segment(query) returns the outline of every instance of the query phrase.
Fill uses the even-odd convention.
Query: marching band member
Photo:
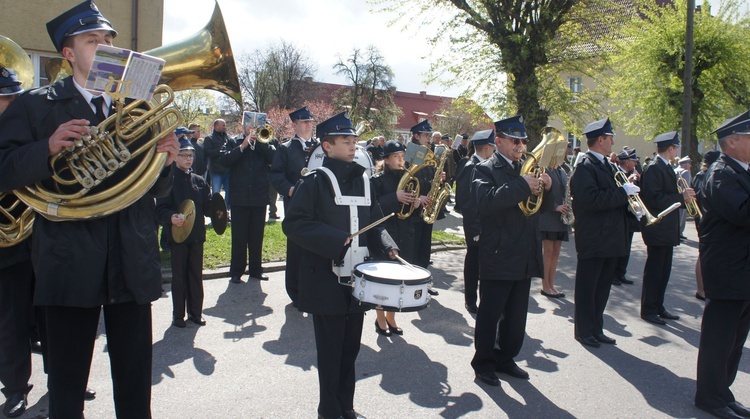
[[[336,264],[354,254],[354,247],[371,247],[393,259],[398,253],[398,247],[381,224],[363,234],[352,238],[353,226],[363,227],[383,216],[362,166],[354,162],[357,138],[348,115],[344,112],[318,124],[317,131],[326,155],[322,166],[301,179],[297,184],[282,225],[284,233],[301,248],[298,304],[301,310],[312,313],[315,332],[320,390],[318,413],[320,418],[363,418],[354,410],[353,403],[356,378],[354,365],[359,351],[365,307],[356,303],[350,287],[341,285],[338,281],[347,281],[352,272],[342,272]],[[364,251],[357,254],[364,257]],[[351,261],[352,267],[358,262]]]
[[[707,301],[703,316],[697,366],[697,386],[695,396],[695,406],[721,418],[750,417],[750,410],[736,400],[730,388],[736,378],[743,348],[750,329],[750,259],[747,252],[750,247],[750,175],[748,171],[750,160],[750,112],[745,112],[726,121],[716,131],[722,155],[709,169],[701,193],[701,203],[703,207],[703,218],[701,222],[699,251]]]
[[[701,201],[701,196],[700,192],[705,182],[705,177],[709,168],[719,157],[721,153],[717,150],[709,150],[704,155],[701,170],[692,178],[691,186],[696,193],[696,198],[699,208],[703,208]],[[696,285],[696,292],[695,296],[697,300],[706,301],[703,283],[702,272],[700,262],[700,258],[698,258],[695,265]],[[700,217],[695,217],[695,224],[700,240]]]
[[[663,218],[660,222],[645,226],[645,218],[641,220],[643,225],[641,233],[647,248],[647,257],[644,269],[640,316],[648,322],[659,325],[666,325],[665,319],[678,320],[678,316],[667,311],[664,306],[664,297],[671,271],[674,246],[680,245],[680,214],[674,211]],[[694,191],[688,187],[682,194],[678,192],[677,177],[669,162],[679,154],[679,139],[676,130],[656,136],[654,141],[657,147],[657,155],[646,169],[641,178],[641,198],[647,209],[657,214],[676,203],[682,203],[694,197]]]
[[[54,418],[81,418],[87,381],[101,310],[104,315],[114,393],[115,411],[119,418],[147,418],[151,416],[152,330],[151,303],[162,296],[160,267],[154,198],[167,195],[171,184],[171,164],[178,153],[179,146],[175,134],[171,132],[157,143],[156,152],[168,152],[166,163],[151,191],[126,208],[98,219],[55,222],[36,216],[32,247],[32,261],[37,279],[34,300],[35,305],[45,306],[47,318],[49,413]],[[0,190],[7,191],[47,180],[51,177],[49,158],[78,140],[109,113],[112,100],[107,94],[96,96],[83,88],[98,44],[110,45],[117,33],[92,1],[84,1],[47,23],[48,32],[56,49],[71,64],[73,75],[53,84],[21,95],[0,119]]]
[[[276,151],[270,171],[271,182],[278,193],[282,194],[285,212],[288,208],[292,196],[295,190],[295,185],[300,178],[302,169],[306,167],[312,150],[318,142],[312,135],[314,118],[308,107],[303,107],[290,113],[289,116],[294,126],[295,136],[290,140],[281,144]],[[285,272],[285,282],[287,292],[294,306],[298,308],[299,257],[301,250],[293,241],[287,238],[287,248]]]
[[[575,218],[575,244],[578,257],[575,282],[575,339],[585,346],[599,347],[601,343],[615,344],[615,339],[606,336],[603,331],[603,315],[609,295],[617,259],[626,253],[626,211],[629,195],[637,194],[639,188],[629,182],[619,188],[613,176],[616,170],[609,161],[609,154],[614,143],[614,133],[608,117],[587,125],[583,130],[589,150],[580,160],[570,182]]]
[[[465,307],[469,313],[476,314],[478,309],[479,263],[479,242],[481,230],[481,226],[478,214],[476,201],[471,192],[471,184],[475,167],[491,157],[495,150],[494,142],[495,136],[494,130],[483,130],[475,133],[470,140],[474,152],[459,170],[456,179],[457,186],[456,199],[456,205],[461,207],[462,220],[467,248],[464,263],[464,279]]]
[[[613,281],[613,285],[619,286],[623,284],[632,284],[635,282],[626,278],[627,266],[629,262],[634,232],[641,230],[639,220],[629,211],[627,211],[627,234],[626,253],[618,259],[615,269]],[[624,173],[633,184],[639,185],[640,174],[635,169],[638,165],[636,153],[636,149],[623,149],[618,155],[618,164],[617,169]]]
[[[173,186],[169,196],[157,199],[157,213],[161,222],[166,226],[163,234],[168,238],[170,249],[170,263],[172,271],[172,281],[171,285],[173,308],[173,318],[172,325],[179,328],[185,327],[185,314],[187,310],[188,319],[200,327],[206,324],[202,316],[204,295],[203,282],[203,254],[206,231],[205,225],[201,222],[210,211],[211,190],[204,178],[192,172],[191,168],[196,155],[194,147],[189,139],[183,137],[180,141],[180,150],[173,168]],[[183,242],[177,244],[173,239],[172,226],[181,227],[186,220],[178,211],[180,204],[189,199],[195,203],[195,224]],[[175,134],[188,130],[184,127],[179,127]]]
[[[429,266],[431,250],[431,238],[433,225],[424,222],[419,211],[415,210],[409,218],[410,221],[414,223],[414,250],[413,255],[415,264],[425,269]],[[412,142],[418,145],[426,147],[431,150],[435,145],[431,143],[431,138],[434,138],[433,130],[428,120],[424,120],[411,128],[412,138]],[[435,168],[430,166],[418,171],[415,175],[420,183],[420,204],[422,208],[430,204],[428,195],[431,188],[435,172]],[[431,294],[436,295],[438,291],[430,290]]]
[[[495,122],[494,142],[497,150],[489,159],[477,165],[474,170],[471,191],[477,202],[477,211],[480,219],[481,231],[479,241],[480,263],[480,297],[475,330],[475,354],[471,362],[473,369],[480,380],[489,385],[500,386],[496,371],[527,380],[530,375],[513,361],[520,351],[524,339],[530,287],[530,278],[541,276],[543,271],[542,251],[538,215],[525,216],[518,204],[524,201],[544,182],[544,188],[548,191],[552,180],[544,173],[540,179],[530,174],[520,176],[518,169],[520,160],[526,150],[527,136],[521,115]]]
[[[408,192],[398,189],[399,182],[404,172],[404,160],[405,146],[395,140],[391,140],[384,146],[384,171],[375,175],[370,180],[381,209],[385,214],[398,213],[402,205],[411,205],[419,202],[418,198]],[[396,217],[392,217],[384,223],[386,230],[402,251],[400,256],[407,261],[413,261],[414,237],[414,224],[408,219],[403,220]],[[402,335],[404,331],[396,324],[394,312],[377,309],[376,333],[385,336],[393,334]]]

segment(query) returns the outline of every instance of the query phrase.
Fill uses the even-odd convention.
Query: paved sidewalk
[[[564,245],[556,282],[567,298],[553,301],[540,295],[541,281],[532,282],[526,340],[517,362],[531,374],[528,382],[501,375],[502,387],[489,387],[476,380],[469,363],[473,355],[473,318],[464,310],[462,276],[464,250],[451,250],[434,254],[433,280],[440,293],[425,310],[395,316],[405,335],[385,338],[375,334],[373,313],[366,316],[358,364],[355,408],[370,419],[403,417],[414,418],[621,418],[708,417],[692,405],[702,303],[694,298],[693,266],[698,251],[694,226],[691,222],[686,230],[690,241],[677,248],[666,302],[668,309],[682,317],[662,328],[639,319],[640,284],[646,249],[636,234],[628,274],[637,284],[613,287],[604,326],[619,344],[594,349],[581,346],[573,338],[573,283],[576,259],[572,241]],[[189,322],[186,329],[170,327],[172,307],[167,283],[165,296],[153,304],[154,329],[153,418],[315,418],[318,392],[316,357],[311,317],[292,308],[285,293],[283,271],[270,273],[270,281],[230,284],[227,278],[205,281],[205,327],[199,328]],[[86,418],[114,418],[106,339],[102,333],[96,344],[89,385],[98,391],[97,399],[86,403]],[[47,399],[40,355],[34,355],[33,389],[29,396],[32,407],[25,418],[45,418]],[[746,353],[733,389],[739,400],[750,404],[750,360]]]

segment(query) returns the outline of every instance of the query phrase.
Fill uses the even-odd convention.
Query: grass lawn
[[[213,269],[220,265],[229,265],[231,257],[231,224],[221,236],[217,235],[211,227],[207,225],[206,241],[204,244],[204,268]],[[284,260],[286,253],[286,237],[282,230],[280,221],[266,222],[263,246],[263,253],[262,258],[264,262]],[[448,244],[460,245],[465,244],[464,237],[442,231],[435,230],[432,237],[433,241],[438,241]],[[169,266],[170,260],[169,252],[161,252],[163,266]]]

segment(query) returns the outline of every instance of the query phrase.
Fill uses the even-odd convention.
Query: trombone
[[[668,214],[680,207],[680,203],[675,203],[663,211],[656,217],[655,217],[649,212],[639,195],[635,194],[636,195],[628,195],[628,201],[629,209],[639,220],[645,216],[646,218],[646,225],[648,226],[659,222]],[[614,179],[618,187],[622,187],[626,183],[630,183],[626,176],[622,171],[617,170],[614,176]]]
[[[686,209],[688,214],[689,215],[694,218],[702,218],[703,216],[696,199],[694,198],[685,200]],[[682,194],[685,190],[689,188],[687,181],[683,178],[678,176],[677,183],[678,192]]]

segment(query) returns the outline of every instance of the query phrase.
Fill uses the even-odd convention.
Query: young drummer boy
[[[184,319],[187,305],[188,319],[199,326],[207,324],[202,317],[202,310],[204,293],[202,282],[203,254],[203,245],[206,239],[204,215],[210,212],[210,188],[204,179],[191,171],[195,156],[195,150],[192,144],[186,137],[180,141],[180,149],[173,167],[173,186],[170,193],[167,197],[157,199],[157,212],[160,221],[164,223],[171,251],[173,318],[172,325],[181,328],[187,326]],[[195,205],[195,221],[191,231],[183,242],[175,243],[172,233],[173,226],[180,227],[185,223],[185,216],[177,210],[184,200],[192,200]],[[185,127],[179,127],[175,133],[179,135],[188,131]]]
[[[296,186],[282,226],[288,238],[303,248],[300,263],[298,307],[303,311],[312,313],[316,343],[320,392],[318,412],[320,418],[358,418],[363,417],[354,410],[353,403],[356,377],[354,367],[359,350],[365,309],[352,296],[352,289],[339,283],[348,281],[353,267],[363,261],[368,246],[372,248],[372,254],[383,253],[394,259],[399,249],[381,224],[358,236],[350,237],[353,233],[383,217],[363,167],[354,162],[357,136],[345,111],[319,124],[316,130],[326,155],[322,166],[301,179]]]

